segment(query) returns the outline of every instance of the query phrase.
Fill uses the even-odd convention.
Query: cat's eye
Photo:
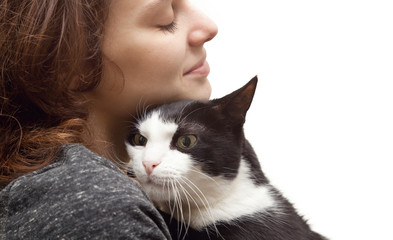
[[[195,146],[197,140],[196,136],[192,135],[183,135],[185,136],[180,136],[177,141],[177,146],[182,149],[189,149]]]
[[[138,146],[145,146],[147,143],[147,138],[146,138],[140,134],[135,134],[133,138],[133,143]]]

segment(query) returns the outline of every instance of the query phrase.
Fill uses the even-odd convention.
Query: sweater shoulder
[[[142,195],[147,198],[139,185],[125,174],[112,162],[92,152],[82,145],[66,145],[62,151],[52,164],[17,179],[7,186],[10,197],[13,196],[20,198],[18,195],[27,195],[30,199],[35,200],[34,196],[34,192],[39,194],[48,193],[52,198],[58,195],[76,195],[82,192],[89,192],[93,194],[98,194],[101,187],[106,191],[111,191],[114,187],[118,192],[120,188],[134,195]]]
[[[81,145],[67,145],[55,162],[49,166],[17,179],[1,191],[0,202],[7,211],[7,216],[3,216],[3,231],[7,232],[7,236],[17,236],[21,238],[29,236],[75,237],[80,238],[87,236],[108,236],[128,237],[132,239],[143,239],[143,235],[149,233],[149,237],[157,235],[157,239],[164,239],[168,234],[161,217],[139,185],[125,174],[112,162],[93,153]]]

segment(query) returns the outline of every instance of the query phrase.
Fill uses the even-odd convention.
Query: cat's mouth
[[[161,187],[161,188],[167,185],[169,180],[167,180],[160,178],[149,176],[151,177],[148,177],[144,184],[157,187]]]
[[[150,187],[148,188],[159,190],[163,190],[167,191],[175,189],[178,187],[178,184],[176,180],[171,178],[166,178],[150,176],[141,184],[145,187]]]

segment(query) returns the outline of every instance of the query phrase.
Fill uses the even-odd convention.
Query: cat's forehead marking
[[[174,135],[178,128],[178,126],[176,123],[169,121],[165,121],[159,116],[161,115],[159,111],[154,111],[154,112],[141,122],[139,124],[139,129],[140,133],[150,140],[157,140],[170,138]]]

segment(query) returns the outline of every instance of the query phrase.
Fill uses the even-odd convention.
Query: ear
[[[236,125],[240,124],[240,125],[244,124],[246,114],[252,102],[256,88],[258,80],[257,75],[245,85],[241,88],[222,98],[213,100],[213,102],[216,106],[214,107],[223,114],[226,119],[230,120],[230,122]]]

